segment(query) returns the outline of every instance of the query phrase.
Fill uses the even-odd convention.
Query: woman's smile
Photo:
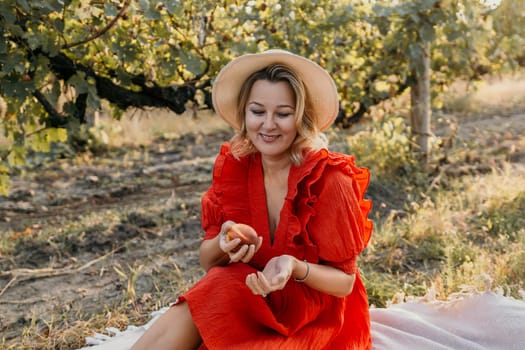
[[[263,141],[270,143],[276,140],[279,136],[280,135],[273,135],[263,134],[261,133],[259,134]]]

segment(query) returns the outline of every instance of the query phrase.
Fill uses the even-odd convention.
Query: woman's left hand
[[[265,296],[271,292],[283,289],[292,275],[295,261],[295,258],[289,255],[280,255],[269,260],[262,272],[260,271],[249,274],[246,278],[246,284],[253,294]]]

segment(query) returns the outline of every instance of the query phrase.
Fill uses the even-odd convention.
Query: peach
[[[237,223],[232,225],[226,234],[226,241],[228,242],[236,238],[240,238],[241,240],[240,244],[231,251],[235,252],[240,249],[241,245],[246,244],[257,244],[258,238],[257,232],[249,225],[240,223]]]

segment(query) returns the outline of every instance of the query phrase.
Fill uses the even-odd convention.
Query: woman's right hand
[[[240,262],[247,263],[253,258],[254,254],[258,251],[262,244],[262,237],[259,236],[256,244],[242,244],[238,251],[234,251],[242,241],[238,238],[236,238],[228,242],[227,243],[226,237],[226,233],[235,222],[229,220],[224,222],[221,228],[219,235],[219,246],[222,251],[228,255],[230,259],[230,263],[235,262]]]

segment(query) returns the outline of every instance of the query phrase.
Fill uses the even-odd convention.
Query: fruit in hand
[[[240,238],[241,242],[237,247],[232,250],[232,252],[236,252],[244,244],[257,244],[258,236],[255,230],[251,226],[241,223],[237,223],[232,225],[226,234],[226,241],[228,242],[236,238]]]

